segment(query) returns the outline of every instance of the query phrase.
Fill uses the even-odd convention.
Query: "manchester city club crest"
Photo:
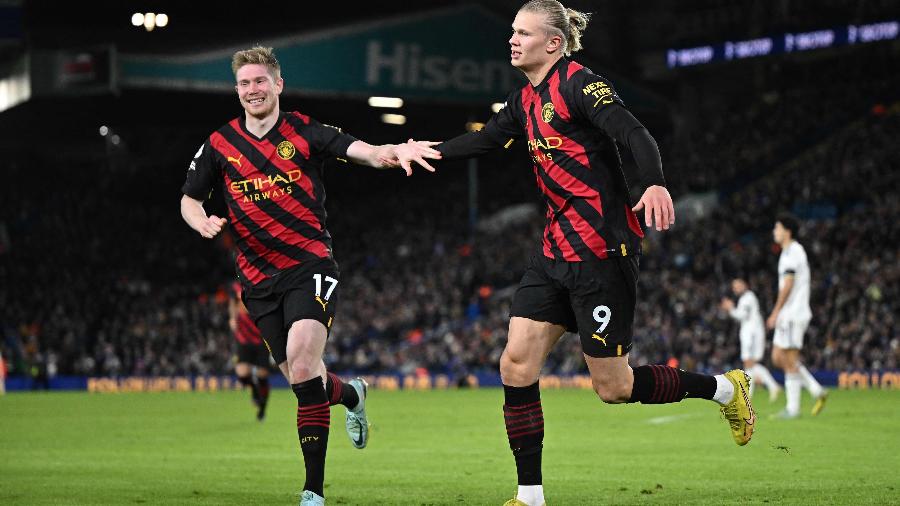
[[[277,149],[277,153],[279,157],[285,160],[291,159],[296,153],[296,148],[290,141],[286,140],[278,144]]]
[[[554,107],[552,103],[548,103],[543,106],[542,111],[542,118],[544,122],[549,123],[552,119],[554,115]]]

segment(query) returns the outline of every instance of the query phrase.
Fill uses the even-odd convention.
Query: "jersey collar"
[[[562,66],[567,65],[568,61],[566,57],[563,56],[550,68],[545,76],[541,82],[536,86],[534,86],[529,83],[528,85],[533,87],[534,91],[539,91],[546,87],[549,81],[555,73],[559,71]]]
[[[278,117],[273,125],[265,135],[260,138],[248,130],[246,126],[246,114],[241,114],[238,119],[239,125],[242,131],[251,138],[258,141],[262,141],[267,139],[275,132],[281,124],[285,116],[285,111],[279,111]]]

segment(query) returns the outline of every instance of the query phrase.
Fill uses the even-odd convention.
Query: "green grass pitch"
[[[817,419],[808,415],[811,399],[804,397],[804,417],[795,421],[769,421],[766,416],[783,407],[783,397],[770,405],[763,390],[755,402],[760,418],[756,434],[748,447],[736,447],[714,404],[696,399],[664,406],[605,405],[585,390],[544,390],[543,396],[545,416],[544,483],[548,505],[615,504],[900,504],[900,391],[833,391],[827,407]],[[258,423],[245,392],[104,394],[68,393],[15,393],[0,398],[0,505],[289,505],[297,503],[304,473],[295,426],[296,403],[290,390],[274,390],[268,420]],[[344,407],[333,408],[325,491],[328,505],[499,505],[513,496],[516,486],[514,466],[502,425],[501,389],[435,391],[370,391],[369,414],[373,426],[368,449],[353,450],[343,429]]]

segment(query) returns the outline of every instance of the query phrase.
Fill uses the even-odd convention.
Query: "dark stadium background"
[[[703,218],[679,217],[677,227],[666,235],[648,234],[633,358],[636,363],[676,361],[684,368],[721,372],[739,363],[736,328],[716,309],[732,275],[747,275],[767,314],[773,303],[777,255],[769,234],[776,211],[793,210],[803,219],[802,241],[812,257],[814,319],[804,354],[809,367],[827,383],[835,385],[839,373],[895,371],[900,353],[898,330],[898,120],[900,39],[672,69],[665,68],[666,50],[775,34],[900,19],[900,3],[889,1],[568,1],[567,6],[595,13],[581,51],[572,57],[599,73],[618,76],[652,98],[632,105],[659,143],[670,189],[675,200],[708,192],[720,204]],[[0,113],[0,332],[0,350],[9,367],[9,388],[86,386],[86,377],[230,375],[232,347],[221,291],[233,272],[223,241],[203,241],[183,223],[177,209],[184,172],[199,143],[220,125],[242,112],[234,94],[122,88],[67,96],[34,93],[30,100]],[[329,223],[344,276],[340,316],[325,359],[338,373],[475,375],[489,382],[504,342],[509,296],[540,236],[542,207],[529,220],[495,235],[472,231],[469,220],[469,165],[463,162],[441,164],[437,176],[420,172],[411,178],[354,166],[330,164],[327,178]],[[10,75],[23,55],[114,46],[117,53],[171,55],[250,45],[279,37],[456,6],[456,2],[373,2],[311,7],[308,2],[25,2],[0,3],[4,19],[0,42],[0,78]],[[283,96],[282,110],[296,109],[372,143],[448,138],[463,131],[467,122],[488,120],[490,103],[452,103],[436,98],[405,101],[403,126],[385,125],[362,97]],[[540,204],[527,157],[520,147],[478,161],[478,216],[483,218],[516,203]],[[584,372],[577,340],[567,337],[550,358],[547,372],[568,375]],[[168,13],[170,25],[150,32],[129,23],[132,12]],[[503,20],[512,19],[520,1],[486,1],[477,3]],[[314,69],[283,68],[285,80]],[[98,134],[101,124],[111,129],[107,138]],[[484,48],[504,56],[507,47]]]

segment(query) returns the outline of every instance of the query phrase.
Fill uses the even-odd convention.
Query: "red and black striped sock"
[[[544,423],[538,381],[532,385],[525,387],[515,387],[504,385],[505,403],[503,407],[506,429],[511,450],[515,458],[519,485],[542,485],[541,462],[542,448],[544,433]]]
[[[341,404],[350,409],[356,408],[360,400],[357,391],[348,383],[342,382],[338,376],[330,372],[327,373],[326,392],[328,399],[330,405]]]
[[[631,397],[628,402],[640,402],[646,404],[656,404],[680,402],[683,398],[695,398],[712,399],[716,391],[717,382],[714,376],[689,372],[663,365],[646,365],[633,368],[634,379]]]
[[[297,421],[298,433],[306,470],[306,479],[303,490],[309,490],[323,497],[325,462],[330,422],[330,410],[324,387],[320,377],[316,377],[301,383],[291,385],[294,392],[298,399]]]

